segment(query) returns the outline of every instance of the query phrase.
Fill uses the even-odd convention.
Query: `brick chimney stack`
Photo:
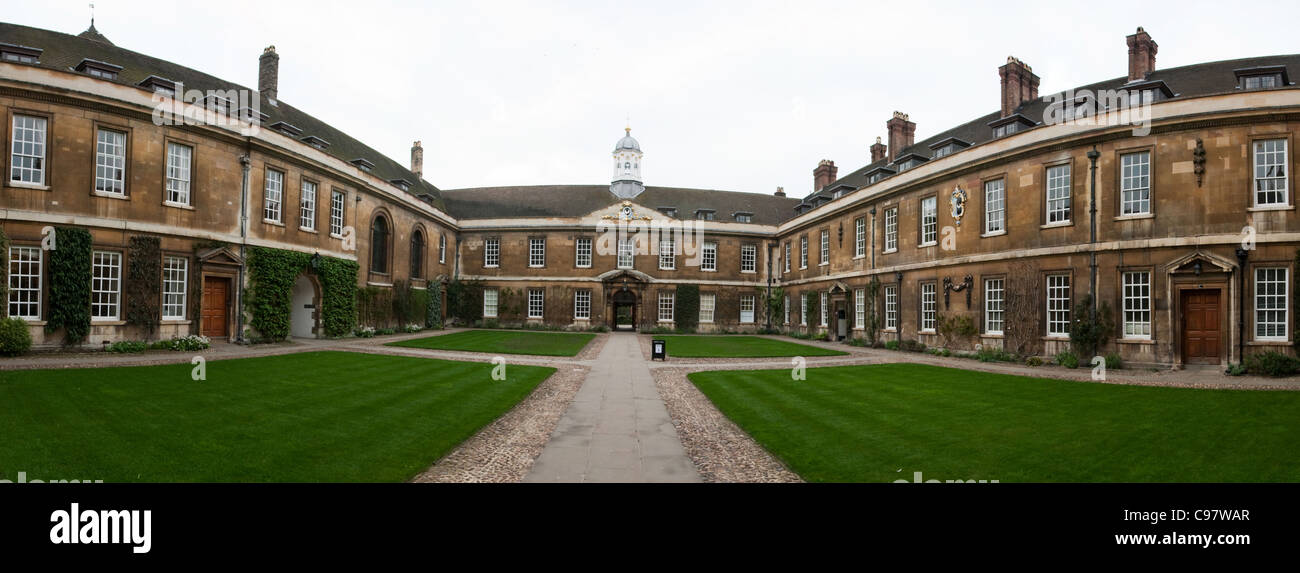
[[[775,191],[774,196],[779,197],[786,197],[786,193],[784,191],[783,187],[777,187],[777,190]]]
[[[263,96],[273,101],[278,100],[278,69],[279,57],[273,45],[267,47],[259,59],[259,90]]]
[[[833,161],[823,159],[819,162],[818,166],[814,171],[814,192],[818,192],[836,180],[837,168]]]
[[[1128,81],[1132,82],[1146,79],[1149,74],[1155,70],[1155,58],[1159,47],[1142,27],[1138,27],[1136,33],[1127,37],[1128,53]]]
[[[887,154],[887,146],[882,143],[880,137],[877,137],[875,143],[870,147],[871,163],[877,162],[885,158]]]
[[[417,177],[422,179],[423,173],[423,151],[421,141],[414,141],[411,151],[411,164],[410,169]]]
[[[1038,98],[1039,77],[1033,73],[1031,66],[1019,60],[1013,56],[1008,56],[1007,63],[999,68],[999,74],[1001,79],[1002,117],[1013,115],[1021,104]]]
[[[888,149],[888,157],[890,161],[898,157],[904,149],[913,145],[915,132],[916,124],[910,121],[908,115],[899,111],[895,111],[892,118],[887,123],[887,128],[889,140]]]

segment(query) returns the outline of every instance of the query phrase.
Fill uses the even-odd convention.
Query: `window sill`
[[[712,269],[700,268],[701,272],[717,272],[716,269]],[[631,270],[629,269],[623,269],[626,270]],[[622,269],[621,266],[620,269]]]
[[[1267,206],[1254,206],[1247,209],[1247,212],[1257,212],[1280,211],[1290,211],[1295,210],[1295,205],[1269,205]]]
[[[129,200],[128,196],[124,194],[111,193],[97,190],[92,191],[92,196],[111,199],[124,200]]]
[[[853,258],[852,256],[852,260],[860,260],[865,259],[865,254],[863,255],[855,255]]]
[[[882,251],[882,254],[890,254],[898,252],[897,248],[893,248],[895,249],[887,249]]]
[[[268,219],[264,219],[262,221],[264,224],[268,224],[280,227],[285,227],[284,223]]]
[[[1057,222],[1040,225],[1040,229],[1047,229],[1069,227],[1073,226],[1073,221],[1065,221],[1063,222]]]
[[[1246,346],[1258,346],[1262,347],[1271,346],[1291,346],[1290,342],[1286,340],[1255,340],[1246,342]]]
[[[918,249],[923,248],[928,248],[937,246],[937,241],[927,242],[918,244],[917,247]]]
[[[1113,217],[1113,221],[1124,221],[1141,220],[1154,219],[1154,213],[1144,213],[1142,214],[1134,214],[1117,216]]]
[[[987,332],[980,335],[981,338],[996,339],[1003,339],[1005,335],[1003,332]]]
[[[659,267],[658,270],[663,271],[674,271],[676,270],[675,267],[671,268]]]
[[[192,211],[196,209],[192,206],[187,204],[174,202],[170,201],[164,201],[163,204],[166,207]]]
[[[43,320],[38,320],[22,319],[21,317],[17,317],[24,321],[26,325],[30,327],[33,326],[43,326],[47,325],[47,321]]]
[[[898,333],[897,328],[886,328],[881,330],[884,332],[889,333]]]
[[[484,265],[483,268],[486,269],[495,269],[499,268],[499,265]]]
[[[747,270],[743,270],[739,272],[742,274],[756,274],[756,270],[751,270],[745,271]],[[672,269],[667,269],[670,270]]]
[[[367,281],[367,286],[386,287],[394,287],[393,283],[378,282],[372,281]]]
[[[159,326],[170,326],[187,325],[192,324],[192,321],[187,320],[177,318],[179,319],[164,319],[159,322]]]
[[[533,269],[542,269],[547,268],[543,265],[529,265],[528,268]]]
[[[990,232],[985,233],[980,235],[981,238],[987,238],[1007,235],[1007,230],[1003,229],[998,231]]]
[[[933,335],[937,334],[937,331],[933,329],[920,329],[917,334],[931,335]]]
[[[52,189],[49,185],[20,182],[7,181],[5,184],[6,187],[21,189],[45,191],[49,191]]]
[[[575,268],[582,269],[588,269],[592,268],[591,265],[576,265]]]
[[[1124,344],[1147,345],[1154,345],[1155,343],[1154,339],[1150,338],[1118,338],[1113,341],[1117,344]]]
[[[124,320],[93,320],[92,318],[91,326],[123,326],[128,323]]]
[[[340,239],[340,240],[344,238],[342,235],[331,232],[329,235],[332,238],[336,239]]]
[[[1069,335],[1048,335],[1041,338],[1041,340],[1046,341],[1069,341]]]
[[[496,319],[499,317],[496,315],[492,315],[490,316],[485,314],[483,317],[485,319]]]
[[[317,232],[314,228],[309,228],[300,226],[298,229],[300,231],[314,234],[318,234],[318,230]]]

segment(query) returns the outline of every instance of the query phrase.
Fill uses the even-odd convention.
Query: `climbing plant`
[[[864,307],[864,325],[862,325],[866,342],[873,345],[876,342],[879,328],[879,319],[877,309],[878,294],[881,288],[881,284],[878,278],[873,276],[870,281],[866,285],[864,291],[865,302]]]
[[[1094,319],[1091,312],[1092,302],[1092,295],[1086,293],[1074,308],[1069,332],[1072,349],[1086,362],[1091,360],[1093,356],[1099,355],[1109,339],[1113,337],[1115,332],[1115,324],[1109,303],[1103,302],[1097,311]]]
[[[780,322],[777,317],[781,315],[782,308],[784,303],[784,289],[780,287],[773,288],[763,287],[755,287],[758,292],[757,300],[763,300],[762,310],[764,314],[760,317],[756,317],[758,322],[766,325],[769,320],[779,329]]]
[[[442,285],[439,281],[429,284],[427,292],[429,299],[426,309],[425,326],[431,328],[442,328]]]
[[[128,324],[143,327],[147,335],[152,335],[157,326],[161,316],[160,301],[161,283],[161,261],[160,238],[151,236],[132,236],[128,241],[128,267],[123,295],[126,310],[125,319]]]
[[[1040,340],[1042,324],[1039,311],[1043,303],[1037,266],[1032,263],[1021,261],[1009,265],[1006,281],[1006,296],[1004,316],[1004,349],[1017,355],[1035,355],[1041,352],[1042,344]]]
[[[1291,303],[1293,308],[1300,308],[1300,291],[1300,274],[1292,272],[1293,278],[1291,287],[1292,299]],[[1292,337],[1292,346],[1300,353],[1300,321],[1292,321],[1296,324],[1296,329]],[[1300,250],[1297,250],[1295,260],[1296,266],[1292,267],[1300,270]]]
[[[482,319],[482,298],[483,282],[475,280],[466,280],[454,279],[447,285],[448,317],[464,325],[472,325]]]
[[[8,268],[8,264],[0,264],[0,301],[8,301],[8,278],[7,274]],[[8,253],[9,241],[2,228],[0,228],[0,251],[4,256],[8,257]],[[0,304],[0,318],[8,316],[8,304]]]
[[[255,246],[249,251],[248,264],[250,283],[246,305],[251,314],[250,324],[258,333],[260,338],[268,340],[284,340],[289,334],[293,284],[302,272],[314,272],[320,281],[322,294],[321,322],[327,336],[340,336],[351,332],[356,321],[356,286],[358,267],[357,262],[320,256],[313,269],[311,254]]]
[[[810,329],[815,328],[820,322],[819,308],[820,300],[819,292],[814,291],[810,291],[802,294],[807,303],[807,310],[803,319],[803,324],[807,325]]]
[[[698,328],[700,304],[700,291],[698,285],[688,284],[682,284],[677,286],[675,294],[675,321],[677,329],[683,331],[694,331]]]
[[[65,330],[64,343],[69,345],[80,344],[89,335],[90,319],[92,237],[87,229],[68,227],[56,227],[55,232],[55,249],[49,252],[49,299],[46,332],[51,333],[61,329]]]

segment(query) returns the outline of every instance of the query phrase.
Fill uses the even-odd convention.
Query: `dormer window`
[[[270,116],[252,107],[244,107],[238,109],[236,112],[236,116],[246,122],[260,124],[264,123]]]
[[[1015,114],[993,121],[988,124],[993,130],[993,136],[995,139],[1007,136],[1033,127],[1037,124],[1032,120],[1025,116],[1020,114]]]
[[[397,178],[395,179],[390,179],[389,182],[395,185],[404,191],[409,191],[411,184],[408,180]]]
[[[44,52],[42,49],[4,43],[0,43],[0,61],[27,64],[38,64],[40,55]]]
[[[322,150],[326,149],[331,145],[328,141],[313,135],[309,135],[302,138],[300,140],[315,148]]]
[[[228,113],[233,104],[230,99],[215,93],[210,93],[201,100],[203,107],[211,111],[223,113]]]
[[[117,65],[87,58],[82,60],[73,70],[95,77],[107,80],[116,80],[119,72],[123,69]]]
[[[374,163],[364,158],[355,158],[349,162],[363,171],[368,172],[372,171],[375,166]]]
[[[881,166],[872,170],[867,173],[868,180],[868,184],[873,184],[882,180],[887,177],[896,173],[896,171],[887,167]]]
[[[159,77],[160,76],[151,75],[142,81],[137,85],[152,92],[161,94],[170,97],[175,97],[176,85],[174,81]]]
[[[737,223],[753,223],[753,213],[745,212],[737,212],[732,215]]]
[[[917,166],[929,160],[930,159],[915,153],[907,153],[895,160],[894,164],[900,173]]]
[[[669,217],[677,217],[677,208],[673,207],[658,207],[657,210],[662,214]]]
[[[700,209],[696,211],[696,220],[711,221],[715,220],[715,211],[711,209]]]
[[[291,137],[296,137],[302,133],[301,129],[293,125],[283,121],[278,121],[270,125],[270,128]]]
[[[1145,81],[1124,86],[1120,91],[1123,99],[1121,103],[1128,107],[1132,107],[1152,104],[1174,96],[1173,93],[1163,81]],[[1111,106],[1115,102],[1107,102],[1107,107]]]
[[[1278,65],[1274,66],[1265,66],[1233,70],[1238,80],[1238,89],[1248,90],[1269,89],[1290,85],[1289,78],[1285,66]]]
[[[954,137],[950,137],[935,143],[930,146],[933,151],[933,158],[936,159],[946,156],[971,146],[971,143],[965,141]]]

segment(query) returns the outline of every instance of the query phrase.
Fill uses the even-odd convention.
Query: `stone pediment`
[[[242,266],[244,261],[235,251],[228,247],[217,247],[198,252],[197,256],[201,264],[208,265]]]
[[[616,282],[626,279],[630,281],[645,283],[655,282],[653,278],[645,273],[632,269],[616,269],[600,274],[597,278],[604,282]]]
[[[1238,267],[1237,262],[1213,253],[1199,250],[1177,258],[1164,266],[1167,273],[1196,273],[1196,263],[1201,263],[1201,272],[1222,272],[1233,273]]]

